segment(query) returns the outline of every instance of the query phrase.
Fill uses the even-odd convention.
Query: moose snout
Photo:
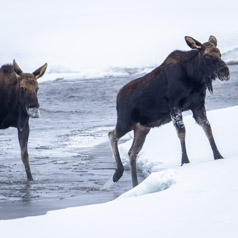
[[[32,108],[27,108],[27,112],[29,117],[34,118],[39,118],[40,116],[40,112],[39,108],[35,107],[30,107]]]
[[[35,94],[29,94],[28,99],[28,103],[26,105],[26,110],[28,114],[29,117],[34,118],[38,118],[40,117],[40,113],[38,100]]]
[[[219,72],[218,74],[218,78],[222,81],[226,81],[230,80],[230,74],[229,69],[226,65],[225,67],[222,67]]]

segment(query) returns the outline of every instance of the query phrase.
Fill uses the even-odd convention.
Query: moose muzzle
[[[223,67],[219,70],[218,74],[218,78],[222,81],[226,81],[230,80],[230,76],[229,69],[226,65],[225,67]]]
[[[35,107],[31,108],[28,108],[26,109],[29,117],[34,118],[39,118],[40,116],[40,112],[39,108]]]

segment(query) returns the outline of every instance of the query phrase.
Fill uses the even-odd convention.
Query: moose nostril
[[[229,69],[227,68],[226,67],[223,71],[224,74],[228,76],[229,76]]]
[[[37,103],[30,103],[29,105],[28,103],[28,108],[39,108],[39,104]]]
[[[225,67],[221,68],[218,74],[219,79],[223,81],[227,81],[230,80],[230,76],[229,69],[228,67]]]
[[[26,91],[26,88],[25,87],[21,87],[20,89],[22,93]]]
[[[34,105],[34,104],[31,103],[27,106],[30,108],[36,107]]]

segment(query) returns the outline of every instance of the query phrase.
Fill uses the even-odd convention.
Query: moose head
[[[18,89],[19,100],[21,105],[26,111],[29,117],[36,118],[38,118],[40,114],[39,111],[39,105],[37,95],[38,88],[38,84],[37,79],[41,77],[45,73],[47,66],[47,64],[45,64],[36,70],[32,73],[24,73],[18,65],[14,59],[13,62],[13,67],[15,72],[18,77],[19,86]]]
[[[203,44],[191,37],[187,36],[186,35],[185,40],[189,47],[198,51],[200,57],[200,61],[201,69],[204,73],[204,76],[209,78],[213,80],[218,77],[221,81],[226,81],[230,79],[230,75],[229,70],[225,62],[221,59],[221,55],[220,51],[217,47],[217,40],[214,36],[210,36],[208,42],[204,43]]]

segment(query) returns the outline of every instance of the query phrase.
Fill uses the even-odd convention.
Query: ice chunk
[[[153,193],[161,191],[167,189],[176,182],[175,178],[175,174],[174,170],[169,169],[161,172],[153,173],[146,179],[140,184],[136,187],[120,196],[119,198],[122,198],[139,196],[151,193]]]
[[[113,182],[113,178],[111,177],[103,186],[101,189],[102,190],[107,190],[105,191],[112,189],[113,185],[114,187],[115,182]]]

